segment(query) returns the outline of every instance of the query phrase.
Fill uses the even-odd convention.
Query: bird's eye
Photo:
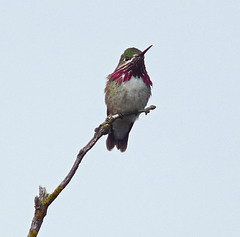
[[[125,60],[125,61],[129,61],[131,58],[130,57],[126,57]]]

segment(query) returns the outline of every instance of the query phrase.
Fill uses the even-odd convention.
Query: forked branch
[[[49,194],[47,193],[46,188],[39,186],[39,196],[36,196],[34,200],[35,204],[35,211],[31,226],[27,237],[33,237],[37,236],[47,212],[47,210],[50,205],[58,196],[65,187],[66,187],[73,177],[86,153],[91,149],[102,136],[108,134],[110,130],[112,122],[118,119],[134,114],[138,114],[143,113],[148,114],[152,110],[153,110],[157,107],[152,105],[144,109],[133,113],[118,114],[112,115],[107,117],[104,123],[100,124],[96,129],[93,137],[86,146],[82,148],[79,152],[75,161],[71,169],[65,178],[60,184],[54,191],[53,193]]]

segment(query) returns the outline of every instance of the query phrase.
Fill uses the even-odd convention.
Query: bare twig
[[[138,114],[143,113],[148,114],[152,110],[153,110],[157,107],[152,105],[144,109],[133,113],[118,114],[112,115],[107,117],[104,123],[100,124],[100,126],[95,129],[95,133],[93,137],[87,145],[80,150],[74,163],[71,169],[68,174],[58,187],[54,191],[53,193],[49,194],[47,193],[46,188],[39,186],[39,196],[36,196],[34,201],[35,203],[35,211],[31,226],[27,237],[33,237],[37,236],[43,222],[44,217],[46,216],[48,207],[58,196],[65,187],[66,187],[73,177],[86,153],[91,149],[102,136],[108,134],[110,130],[112,122],[118,119],[134,114]]]

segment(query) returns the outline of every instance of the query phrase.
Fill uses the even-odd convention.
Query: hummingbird
[[[144,56],[147,51],[152,47],[152,45],[143,51],[133,47],[126,49],[121,56],[118,64],[114,72],[108,75],[105,90],[105,102],[107,106],[107,115],[122,114],[127,113],[136,112],[136,114],[130,115],[116,120],[112,123],[110,132],[108,135],[106,142],[106,146],[109,151],[113,149],[115,146],[122,152],[126,151],[127,147],[129,134],[132,128],[135,121],[138,117],[137,111],[144,109],[151,95],[151,90],[152,82],[146,70],[144,60]]]

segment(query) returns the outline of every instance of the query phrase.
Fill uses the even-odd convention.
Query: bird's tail
[[[114,135],[114,133],[112,130],[108,136],[106,142],[106,146],[109,151],[113,149],[116,146],[118,150],[122,151],[120,152],[125,152],[127,148],[129,133],[131,130],[133,124],[132,124],[129,129],[125,136],[124,135],[123,139],[116,139]]]

